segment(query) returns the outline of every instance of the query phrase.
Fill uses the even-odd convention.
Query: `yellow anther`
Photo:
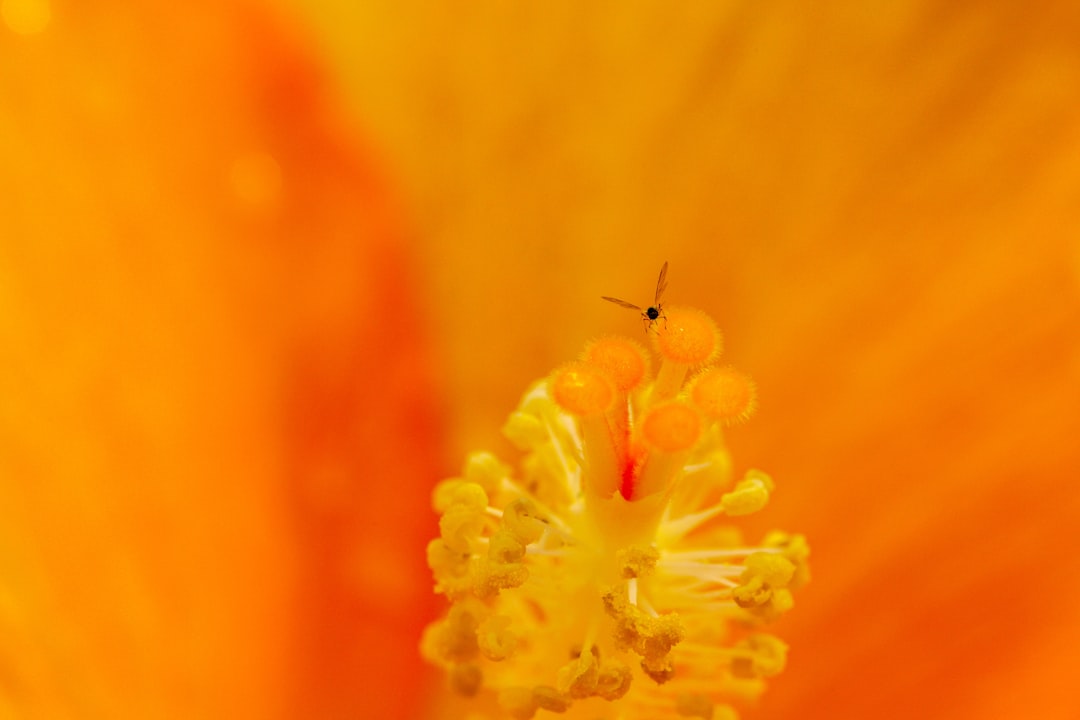
[[[740,678],[750,678],[771,677],[781,673],[786,663],[787,645],[773,636],[766,634],[756,634],[750,636],[738,644],[737,648],[746,652],[732,663],[732,674]]]
[[[760,510],[767,504],[774,485],[770,477],[759,470],[749,470],[743,480],[739,482],[731,492],[724,494],[721,498],[721,505],[728,516],[737,516],[751,514]]]
[[[455,505],[446,511],[440,519],[439,524],[441,537],[450,549],[459,552],[471,552],[474,544],[478,540],[483,529],[486,518],[483,510],[477,510],[461,505]]]
[[[741,578],[744,582],[754,578],[759,578],[774,589],[786,587],[791,580],[795,571],[795,565],[781,554],[766,552],[756,552],[747,557],[745,561],[745,569]]]
[[[671,680],[674,676],[674,666],[669,656],[664,656],[656,658],[643,658],[641,662],[641,667],[644,673],[659,685]]]
[[[631,650],[643,658],[642,664],[643,670],[659,683],[670,678],[671,664],[668,656],[672,648],[684,638],[685,631],[678,616],[674,613],[657,616],[646,615],[637,607],[629,604],[623,593],[616,589],[611,589],[601,597],[606,611],[615,621],[614,639],[618,648]]]
[[[512,656],[518,645],[518,637],[508,629],[512,622],[509,617],[500,615],[493,615],[481,622],[476,633],[478,646],[481,654],[490,661],[502,661]]]
[[[484,612],[484,607],[473,599],[452,604],[446,619],[428,626],[421,641],[421,651],[427,657],[440,662],[459,663],[471,661],[476,658],[479,652],[476,635],[480,615]]]
[[[489,538],[488,557],[493,563],[517,563],[524,557],[526,552],[525,545],[506,529],[501,528]]]
[[[744,476],[743,482],[750,483],[759,483],[770,492],[775,489],[775,484],[771,477],[766,473],[758,469],[749,469]]]
[[[469,553],[456,552],[449,548],[442,539],[434,539],[427,544],[427,559],[429,568],[437,573],[444,574],[462,575],[468,570]]]
[[[599,668],[596,656],[591,652],[582,652],[577,658],[571,661],[558,670],[556,677],[556,686],[560,693],[567,695],[572,698],[585,698],[593,695],[596,689],[599,675]]]
[[[488,506],[488,494],[480,484],[459,479],[450,479],[443,481],[436,485],[432,495],[432,503],[436,512],[443,513],[452,508],[462,508],[482,511]]]
[[[616,553],[616,563],[620,570],[621,577],[626,579],[646,577],[654,572],[659,558],[659,552],[655,547],[635,545],[622,549]]]
[[[511,413],[502,428],[502,433],[517,449],[525,451],[537,447],[548,440],[548,432],[540,418],[535,415],[520,410]]]
[[[572,706],[572,700],[552,686],[541,685],[537,686],[533,689],[533,696],[535,701],[539,708],[557,713],[564,713]]]
[[[546,528],[546,524],[541,517],[534,504],[527,500],[519,498],[509,503],[503,512],[502,524],[504,528],[519,541],[527,545],[538,541]]]
[[[473,590],[477,597],[486,600],[493,598],[502,590],[519,587],[528,579],[529,572],[525,565],[518,563],[500,563],[484,560],[477,565]]]
[[[743,606],[763,622],[772,622],[791,609],[794,605],[794,597],[788,588],[771,589],[770,594],[766,601],[756,606]]]
[[[468,589],[470,583],[468,576],[470,565],[470,558],[469,553],[452,550],[442,539],[434,539],[427,544],[427,562],[435,577],[437,583],[436,591],[455,596]]]
[[[493,495],[499,488],[503,479],[510,476],[510,467],[498,460],[496,456],[489,452],[479,451],[471,453],[467,456],[463,472],[463,476],[466,481],[480,485],[489,496]]]
[[[595,691],[595,695],[609,701],[617,700],[622,697],[629,691],[632,680],[632,671],[624,665],[603,665],[599,672]]]
[[[736,604],[745,609],[756,608],[762,606],[772,598],[772,588],[760,577],[752,577],[732,590],[732,597]]]
[[[773,612],[779,615],[790,611],[794,606],[794,597],[789,588],[782,588],[774,590],[770,605]]]
[[[763,548],[776,548],[782,550],[782,554],[794,563],[796,568],[795,573],[789,584],[792,589],[798,589],[810,581],[810,574],[808,562],[810,550],[805,537],[801,535],[794,535],[779,531],[772,531],[766,535],[762,543]]]

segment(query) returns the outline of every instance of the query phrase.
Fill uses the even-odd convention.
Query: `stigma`
[[[746,374],[714,365],[721,348],[720,332],[704,312],[686,308],[669,308],[652,341],[661,364],[654,378],[649,353],[632,340],[612,336],[591,342],[578,358],[530,386],[502,432],[524,454],[516,469],[487,452],[471,453],[460,476],[437,484],[432,505],[440,515],[438,535],[426,550],[436,589],[450,601],[446,615],[427,627],[420,647],[425,659],[443,668],[453,692],[476,700],[478,717],[527,719],[544,712],[615,720],[691,717],[731,720],[764,690],[765,681],[783,670],[788,647],[765,627],[794,606],[793,592],[809,580],[805,538],[776,530],[749,544],[742,538],[737,518],[764,510],[776,485],[764,471],[751,468],[738,473],[723,438],[729,426],[746,421],[756,406],[756,387]]]

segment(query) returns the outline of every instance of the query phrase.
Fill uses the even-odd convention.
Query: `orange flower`
[[[295,3],[312,28],[241,1],[207,7],[0,0],[0,479],[0,717],[272,717],[411,716],[423,668],[415,646],[430,609],[422,542],[437,526],[427,507],[429,483],[453,471],[458,452],[491,444],[523,385],[569,357],[594,333],[639,331],[637,322],[597,296],[641,297],[661,260],[671,260],[670,302],[703,306],[731,339],[724,354],[761,385],[756,419],[727,436],[738,464],[768,467],[778,484],[765,521],[805,532],[814,544],[815,578],[775,630],[791,647],[788,665],[748,717],[1076,718],[1080,708],[1070,683],[1080,635],[1076,576],[1067,569],[1080,503],[1075,397],[1080,397],[1080,255],[1075,238],[1080,157],[1074,6],[911,2],[794,7],[697,3],[676,15],[667,4],[432,7],[423,2]],[[399,219],[351,133],[359,117],[400,188],[424,284],[410,284]],[[452,451],[433,461],[429,376],[413,303],[429,312]],[[464,717],[468,711],[431,684],[429,717]],[[334,69],[330,84],[310,61],[315,52]],[[329,89],[344,86],[345,114]]]
[[[757,418],[729,435],[735,459],[768,468],[779,484],[767,521],[806,532],[815,547],[815,579],[777,630],[792,645],[788,668],[763,697],[760,717],[1074,717],[1080,713],[1070,682],[1080,636],[1074,575],[1064,570],[1080,509],[1076,398],[1080,396],[1080,254],[1075,237],[1080,223],[1080,142],[1075,7],[1069,3],[933,3],[912,1],[882,5],[849,2],[823,7],[698,2],[675,13],[667,4],[525,6],[485,3],[424,13],[424,23],[409,22],[418,2],[324,7],[334,26],[324,34],[348,87],[397,165],[420,228],[445,376],[457,401],[449,405],[453,445],[461,450],[488,445],[524,383],[571,356],[588,336],[637,323],[596,296],[642,298],[660,261],[671,261],[669,299],[706,308],[732,340],[725,353],[761,387]],[[444,703],[432,712],[456,718],[459,708]]]

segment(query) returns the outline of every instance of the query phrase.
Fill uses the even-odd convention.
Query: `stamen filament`
[[[660,530],[664,544],[668,545],[673,544],[698,527],[724,513],[723,505],[716,505],[702,511],[682,516],[673,520],[665,520],[662,524]]]

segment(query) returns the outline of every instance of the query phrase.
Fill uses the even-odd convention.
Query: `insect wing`
[[[603,296],[602,295],[602,299],[616,304],[622,307],[640,312],[641,308],[638,306],[623,300],[611,297]]]
[[[668,262],[665,261],[660,271],[657,283],[655,296],[654,305],[658,306],[665,291],[667,286],[667,278]]]

